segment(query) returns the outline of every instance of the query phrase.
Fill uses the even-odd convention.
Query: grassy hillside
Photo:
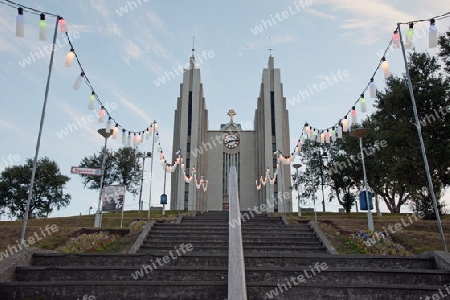
[[[414,254],[420,254],[425,252],[443,249],[436,221],[432,220],[424,220],[417,218],[417,220],[409,214],[395,214],[385,213],[381,216],[377,216],[374,212],[373,217],[375,231],[380,233],[389,234],[392,241],[403,246]],[[364,249],[355,244],[352,235],[367,229],[367,213],[316,213],[320,228],[322,229],[339,253],[346,253],[350,254],[365,253]],[[314,220],[314,212],[305,212],[300,220],[296,214],[288,214],[288,220],[292,223]],[[450,220],[449,216],[443,216],[442,223],[447,246],[449,248],[450,236]]]
[[[418,254],[430,251],[443,249],[436,221],[416,220],[408,214],[390,214],[386,213],[379,217],[373,214],[375,231],[388,233],[392,241],[405,247],[410,254]],[[364,243],[356,243],[352,236],[367,228],[367,213],[317,213],[319,225],[332,243],[339,253],[358,254],[369,252],[364,248]],[[55,249],[69,240],[80,228],[93,228],[94,220],[94,215],[57,218],[50,218],[29,220],[26,233],[26,239],[38,235],[42,240],[36,242],[33,246],[45,249]],[[0,252],[6,250],[8,246],[18,246],[22,225],[22,221],[0,221]],[[109,252],[124,252],[132,245],[141,230],[133,230],[131,233],[118,239],[113,245],[103,250]],[[120,229],[121,213],[109,213],[103,215],[102,230],[113,229]],[[124,213],[123,229],[128,229],[134,220],[147,220],[147,212],[128,211]],[[165,216],[161,216],[161,211],[153,211],[151,218],[161,222],[172,222],[176,220],[177,212],[167,211]],[[287,214],[287,218],[290,223],[307,222],[314,219],[314,212],[304,212],[302,217],[298,218],[296,213]],[[446,216],[442,220],[447,246],[450,239],[450,218]],[[45,226],[51,227],[54,223],[57,227],[57,231],[49,234],[45,230]],[[47,235],[42,239],[42,231]]]
[[[32,246],[44,249],[55,249],[70,239],[70,236],[74,237],[74,233],[82,228],[93,228],[95,215],[52,218],[34,219],[28,221],[25,237],[26,242],[31,237],[40,237],[39,241],[35,238],[36,243]],[[6,250],[8,246],[17,246],[20,238],[23,222],[21,221],[0,221],[0,252]],[[121,219],[121,213],[105,213],[102,218],[102,230],[113,229],[120,229]],[[134,241],[140,232],[140,230],[133,230],[129,235],[120,238],[110,251],[125,251]],[[129,229],[130,224],[136,220],[146,220],[148,212],[129,211],[124,213],[123,224],[123,229]],[[165,216],[161,216],[161,211],[152,211],[151,218],[155,219],[159,222],[172,222],[176,220],[177,216],[177,212],[168,211]],[[53,225],[57,225],[57,231],[53,232],[48,228]]]

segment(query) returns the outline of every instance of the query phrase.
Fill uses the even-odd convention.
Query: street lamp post
[[[298,207],[298,217],[301,217],[301,211],[300,198],[300,194],[299,189],[297,184],[297,191]],[[298,170],[301,166],[301,164],[300,163],[297,163],[293,164],[293,166],[296,170],[296,177],[298,181],[299,175],[299,170]]]
[[[143,185],[143,181],[145,164],[145,160],[146,158],[150,158],[152,157],[152,153],[150,152],[142,153],[144,152],[138,152],[136,156],[136,157],[144,159],[143,160],[143,164],[142,168],[141,181],[140,191],[139,200],[139,212],[141,212],[143,208],[142,195]]]
[[[366,128],[359,128],[352,130],[351,135],[355,136],[355,137],[359,138],[360,146],[361,158],[363,170],[364,182],[364,183],[367,205],[368,228],[370,231],[374,231],[374,227],[373,223],[372,214],[370,206],[369,199],[367,180],[365,167],[364,158],[363,147],[362,142],[362,138],[366,136],[367,135],[369,130]]]
[[[107,139],[111,136],[112,132],[110,131],[106,131],[105,127],[100,129],[99,128],[98,133],[103,136],[105,140],[102,157],[101,177],[100,182],[100,187],[98,203],[98,208],[95,216],[94,227],[97,228],[101,227],[102,211],[102,201],[101,197],[102,195],[103,183],[105,171],[106,153]]]
[[[318,156],[320,161],[320,170],[321,184],[322,196],[322,200],[323,212],[326,212],[325,202],[324,191],[324,187],[323,170],[323,156],[327,157],[327,153],[325,151],[322,156],[322,154],[320,150],[319,149],[318,154],[315,152],[314,151],[314,156]]]
[[[149,186],[149,203],[148,218],[146,219],[150,220],[151,210],[151,204],[152,188],[153,170],[153,164],[154,158],[152,155],[151,164],[150,185]],[[156,121],[155,121],[151,124],[153,125],[152,140],[152,152],[150,153],[154,154],[155,136],[156,130],[157,132],[158,125]]]

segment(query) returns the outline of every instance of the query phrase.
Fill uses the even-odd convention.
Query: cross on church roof
[[[230,109],[227,114],[230,118],[230,123],[233,122],[233,118],[236,114],[236,112],[232,109]]]

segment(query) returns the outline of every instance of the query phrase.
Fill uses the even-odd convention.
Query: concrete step
[[[152,239],[148,239],[144,242],[143,247],[156,247],[154,248],[163,247],[170,247],[175,248],[179,247],[180,243],[191,244],[194,249],[200,246],[221,246],[228,247],[228,241],[213,241],[209,240],[197,241],[191,241],[187,240],[179,241],[181,240],[164,241],[164,238],[157,241],[152,241]],[[292,242],[283,241],[278,239],[277,242],[272,241],[266,242],[244,242],[244,248],[248,247],[249,248],[254,246],[257,247],[275,247],[281,244],[285,248],[294,248],[306,246],[314,246],[323,247],[322,243],[317,241],[311,242],[298,241]]]
[[[1,299],[13,300],[26,299],[35,299],[38,294],[40,299],[53,300],[71,300],[81,298],[85,295],[92,295],[99,299],[125,299],[129,300],[156,299],[177,299],[222,300],[227,298],[227,284],[220,282],[177,282],[172,284],[166,283],[143,281],[92,282],[88,281],[68,282],[17,282],[0,284],[0,291]],[[444,286],[417,286],[405,284],[395,285],[376,285],[366,284],[362,285],[312,284],[291,284],[290,288],[287,282],[274,283],[266,282],[247,283],[247,294],[249,300],[286,299],[296,300],[313,299],[340,299],[345,300],[392,299],[411,300],[424,299],[427,295],[430,299],[433,294],[439,295],[439,289],[446,295]],[[279,295],[277,297],[274,291]]]
[[[412,300],[425,299],[426,296],[430,296],[434,294],[439,294],[438,290],[443,288],[443,286],[417,286],[405,284],[395,285],[394,284],[380,285],[365,284],[359,285],[315,283],[307,284],[301,284],[295,285],[291,282],[289,287],[288,282],[273,283],[265,282],[255,283],[247,283],[247,300],[254,300],[283,299],[295,300],[314,299],[365,300],[377,299],[382,300],[388,299],[403,300]]]
[[[372,269],[422,270],[427,269],[437,269],[434,260],[426,258],[385,256],[349,255],[307,254],[303,254],[293,253],[288,256],[282,253],[246,253],[245,258],[245,264],[249,267],[262,267],[267,266],[273,267],[277,266],[282,267],[294,267],[305,269],[314,262],[323,262],[327,264],[328,268],[337,268],[344,269],[349,268]],[[151,261],[159,257],[161,258],[169,254],[167,251],[154,251],[156,252],[129,254],[101,253],[83,254],[74,254],[48,253],[34,254],[32,261],[32,266],[140,266]],[[228,261],[228,253],[194,253],[188,252],[171,263],[174,265],[194,265],[197,263],[201,265],[221,266]]]
[[[61,254],[50,254],[42,255],[40,254],[33,256],[32,263],[33,266],[111,266],[130,266],[139,267],[152,261],[156,261],[157,258],[163,259],[164,256],[170,256],[169,251],[155,251],[153,252],[130,254],[110,254],[106,253],[84,254],[71,254],[67,255]],[[197,253],[195,254],[188,252],[171,261],[168,265],[193,266],[228,266],[228,253]]]
[[[439,285],[443,286],[450,282],[450,272],[438,270],[410,270],[388,269],[379,270],[375,269],[348,268],[344,269],[338,268],[328,268],[325,270],[314,268],[314,263],[303,269],[291,267],[274,267],[270,268],[266,267],[246,267],[246,282],[284,282],[300,277],[303,283],[351,284],[355,285],[374,284],[372,285],[390,284],[402,284],[407,283],[413,285],[418,285],[422,286],[431,285]],[[298,280],[290,283],[300,283]]]
[[[329,268],[336,268],[345,269],[349,268],[376,269],[380,270],[385,269],[412,270],[418,270],[437,269],[436,263],[433,259],[417,257],[407,257],[385,256],[359,255],[340,255],[318,254],[305,254],[293,253],[287,256],[282,253],[246,253],[245,258],[246,267],[260,267],[264,266],[285,267],[295,267],[304,268],[316,262],[326,263]]]
[[[198,237],[194,236],[190,237],[178,236],[151,236],[146,238],[145,242],[153,243],[166,242],[178,242],[179,244],[183,243],[196,242],[228,242],[228,237],[224,236],[210,236]],[[299,238],[292,238],[288,237],[284,238],[274,238],[264,237],[260,238],[256,237],[250,237],[248,238],[244,238],[243,241],[245,243],[257,243],[261,242],[266,243],[281,244],[279,243],[302,242],[319,242],[319,239],[315,237]]]
[[[178,237],[181,239],[189,237],[189,238],[194,237],[199,238],[203,237],[220,238],[228,239],[228,232],[207,232],[207,233],[196,231],[183,232],[181,231],[168,231],[170,232],[154,231],[156,232],[151,231],[147,237],[148,238],[155,238],[174,237]],[[281,239],[298,239],[300,240],[304,238],[316,238],[316,235],[313,233],[291,233],[293,234],[285,233],[280,233],[276,235],[271,234],[267,234],[263,232],[257,232],[259,233],[251,232],[244,232],[242,235],[244,239],[251,238],[263,238],[270,239],[274,237]]]
[[[175,283],[181,281],[202,282],[211,281],[227,283],[228,277],[228,266],[224,266],[220,267],[216,266],[203,266],[199,267],[191,266],[168,266],[162,261],[149,261],[145,264],[146,268],[142,266],[135,267],[131,266],[111,267],[104,267],[100,266],[92,267],[85,266],[77,267],[72,266],[68,267],[18,267],[16,273],[16,281],[87,281],[129,281],[136,280],[140,281],[165,282]]]
[[[143,266],[135,267],[128,266],[116,267],[39,267],[17,267],[16,281],[81,281],[85,280],[100,281],[112,281],[135,280],[172,282],[183,281],[208,281],[227,282],[228,266],[217,267],[207,266],[196,267],[192,266],[167,266],[161,261],[162,267],[156,261],[149,261],[145,270]],[[386,284],[401,284],[406,283],[417,286],[436,285],[444,286],[450,282],[450,275],[449,271],[431,270],[405,270],[387,269],[383,270],[351,269],[335,269],[329,268],[318,272],[312,264],[304,269],[275,267],[269,268],[246,268],[246,282],[285,282],[302,276],[303,283],[352,284],[371,284],[375,285]],[[292,285],[300,281],[291,281]]]
[[[227,298],[227,283],[210,281],[204,282],[193,282],[189,281],[179,282],[160,282],[138,281],[87,281],[67,282],[61,281],[53,282],[49,281],[43,282],[26,282],[0,283],[0,296],[2,300],[42,299],[49,300],[67,300],[82,299],[84,295],[91,295],[98,299],[125,300],[142,300],[171,299],[175,300],[186,299],[213,300],[222,300]]]
[[[287,248],[282,245],[276,246],[248,246],[244,245],[244,256],[248,252],[271,253],[326,253],[326,248],[319,244],[315,246],[300,246],[293,248]],[[207,252],[216,253],[220,252],[224,253],[228,253],[228,246],[203,245],[194,247],[191,253],[209,253]],[[154,245],[154,246],[145,244],[141,249],[141,252],[157,251],[169,251],[175,248],[172,246],[160,246]]]

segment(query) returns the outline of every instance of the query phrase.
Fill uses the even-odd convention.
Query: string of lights
[[[133,130],[129,130],[115,119],[101,100],[93,85],[89,79],[86,72],[76,51],[72,40],[68,31],[65,19],[60,15],[44,11],[8,0],[0,0],[0,4],[2,4],[17,9],[18,13],[16,20],[16,36],[23,38],[25,31],[25,21],[24,12],[34,14],[40,16],[39,28],[40,30],[39,39],[45,41],[47,27],[46,16],[56,17],[58,21],[57,23],[60,30],[65,36],[71,48],[69,52],[66,56],[65,63],[65,67],[71,67],[74,59],[75,59],[80,69],[80,73],[73,86],[74,91],[79,89],[83,80],[91,91],[88,108],[90,110],[94,110],[95,101],[99,105],[98,118],[98,123],[105,123],[106,119],[105,129],[108,130],[113,131],[113,139],[116,139],[120,128],[122,131],[122,142],[128,146],[131,146],[131,138],[133,141],[133,145],[136,146],[143,142],[145,136],[149,137],[152,131],[155,122],[153,122],[141,130],[137,131]],[[157,130],[156,125],[154,130]],[[128,139],[126,134],[126,133],[128,133]],[[131,137],[133,134],[133,140]]]
[[[366,103],[365,94],[369,89],[370,93],[370,98],[376,98],[376,85],[374,79],[381,67],[383,71],[384,77],[386,79],[391,76],[388,63],[386,58],[389,50],[392,46],[395,49],[400,49],[400,34],[396,26],[396,28],[379,62],[368,83],[352,106],[347,112],[342,119],[327,128],[319,129],[306,122],[293,153],[298,154],[303,141],[308,138],[319,143],[328,143],[342,137],[342,132],[347,132],[349,127],[348,119],[348,115],[351,114],[351,123],[353,124],[357,123],[357,116],[356,107],[359,102],[361,112],[366,112]],[[405,42],[405,49],[413,49],[414,33],[413,24],[423,22],[430,22],[429,35],[429,48],[436,48],[438,37],[436,24],[436,20],[441,20],[450,17],[450,12],[427,19],[416,20],[397,24],[408,24],[409,27],[406,33]]]

